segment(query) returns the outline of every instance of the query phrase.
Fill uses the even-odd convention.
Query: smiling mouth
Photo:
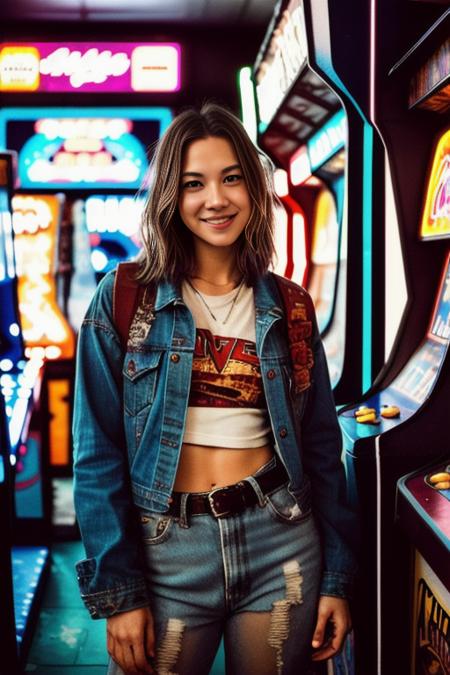
[[[237,214],[230,214],[228,215],[219,217],[211,218],[204,218],[200,219],[204,222],[205,222],[214,227],[219,227],[227,225],[232,221]]]

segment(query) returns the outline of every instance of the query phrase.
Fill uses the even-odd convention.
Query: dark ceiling
[[[225,25],[242,24],[268,24],[277,0],[1,0],[0,17],[6,21],[105,22],[138,22],[164,24],[221,24]]]

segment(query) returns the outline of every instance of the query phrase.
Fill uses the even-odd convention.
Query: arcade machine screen
[[[153,113],[159,109],[118,109],[114,115],[114,109],[85,108],[77,111],[77,116],[68,116],[67,110],[48,108],[30,110],[6,109],[0,112],[0,141],[19,153],[18,170],[21,188],[65,190],[80,189],[86,190],[111,189],[139,189],[143,181],[148,168],[147,149],[157,141],[161,133],[162,118]]]
[[[139,236],[139,229],[145,200],[143,196],[121,195],[92,195],[85,200],[85,221],[91,245],[91,263],[95,272],[102,275],[115,268],[118,262],[135,258],[141,247]]]

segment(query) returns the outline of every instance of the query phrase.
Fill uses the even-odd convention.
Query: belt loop
[[[180,518],[179,523],[180,527],[187,529],[189,528],[188,516],[187,511],[187,502],[189,497],[189,493],[182,492],[180,499]]]
[[[258,483],[253,476],[249,476],[244,480],[249,483],[251,483],[250,484],[254,490],[258,498],[259,505],[262,507],[266,506],[265,505],[267,500]]]

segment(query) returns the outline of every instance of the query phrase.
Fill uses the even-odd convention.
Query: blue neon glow
[[[339,110],[336,114],[325,123],[322,128],[311,137],[307,143],[307,149],[312,172],[317,169],[341,149],[344,147],[347,139],[347,122],[344,110]]]
[[[22,642],[30,613],[38,589],[42,580],[42,574],[49,561],[49,549],[40,547],[14,547],[11,552],[14,598],[14,606],[16,621],[16,637],[19,644]]]
[[[266,130],[268,126],[268,123],[260,121],[258,127],[258,131],[262,136]]]
[[[4,483],[5,479],[5,471],[4,460],[2,456],[0,456],[0,484]]]
[[[336,86],[337,90],[341,90],[351,102],[363,122],[363,167],[362,184],[363,206],[362,220],[363,236],[363,247],[362,256],[363,264],[362,295],[363,299],[362,312],[363,317],[362,324],[362,388],[363,392],[368,390],[372,383],[372,366],[371,359],[372,337],[372,232],[373,225],[372,218],[372,195],[373,135],[373,129],[356,100],[335,71],[331,57],[329,37],[329,26],[322,26],[321,34],[329,40],[322,45],[317,45],[316,60],[317,64]],[[325,16],[328,22],[328,8],[322,3],[321,17]]]

